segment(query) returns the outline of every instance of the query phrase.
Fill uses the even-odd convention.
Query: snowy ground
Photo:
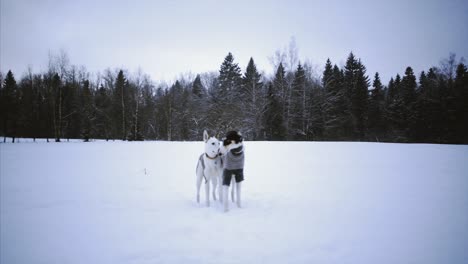
[[[246,160],[243,208],[239,209],[232,204],[229,213],[223,213],[219,203],[212,203],[211,209],[195,202],[195,167],[198,156],[203,150],[203,142],[183,143],[157,142],[23,143],[17,144],[0,144],[0,263],[61,263],[341,263],[466,263],[468,254],[468,146],[353,143],[290,143],[246,142]]]

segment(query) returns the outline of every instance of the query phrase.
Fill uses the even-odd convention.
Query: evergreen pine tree
[[[43,75],[43,81],[42,96],[44,98],[43,103],[43,107],[42,111],[44,114],[45,119],[44,132],[45,137],[47,142],[49,142],[49,138],[54,138],[54,113],[55,97],[54,92],[52,88],[53,78],[56,75],[51,72],[49,72]]]
[[[258,140],[261,136],[263,128],[261,122],[265,103],[265,96],[263,92],[263,85],[261,81],[261,76],[257,69],[255,64],[253,58],[250,58],[245,74],[243,78],[243,88],[241,98],[243,104],[243,108],[245,112],[244,117],[243,125],[240,129],[244,135],[244,137],[254,140]]]
[[[327,90],[331,89],[329,87],[333,85],[334,78],[333,71],[333,67],[331,62],[329,58],[328,58],[325,65],[325,69],[323,73],[322,80],[322,84],[325,89]]]
[[[401,92],[401,78],[399,74],[397,74],[393,82],[393,77],[388,86],[389,88],[389,92],[387,100],[386,113],[386,119],[389,125],[389,140],[399,142],[408,142],[408,139],[406,131],[406,120],[405,115],[403,98]]]
[[[375,73],[373,84],[373,89],[371,92],[369,103],[369,128],[372,135],[372,139],[375,138],[378,142],[383,136],[385,131],[384,114],[385,98],[383,88],[378,72]]]
[[[388,102],[389,103],[396,97],[395,82],[393,78],[392,76],[389,82],[386,95],[386,99]]]
[[[414,115],[416,99],[416,89],[417,87],[416,78],[413,71],[411,67],[407,67],[405,71],[405,75],[402,79],[401,84],[401,89],[400,93],[402,102],[403,102],[402,106],[403,118],[404,127],[403,128],[407,137],[411,139],[415,137],[415,124],[417,123],[416,118],[418,118]]]
[[[60,142],[62,137],[62,126],[63,96],[63,87],[62,80],[58,73],[54,73],[52,77],[50,85],[51,93],[51,98],[50,96],[51,101],[53,121],[54,134],[55,142]]]
[[[190,127],[189,140],[197,140],[202,137],[203,130],[206,126],[207,104],[206,105],[207,97],[207,92],[205,88],[202,83],[200,75],[198,74],[192,84],[191,93],[189,96],[188,105],[188,110],[190,123]]]
[[[140,107],[139,114],[141,117],[141,128],[142,138],[147,139],[156,139],[156,129],[155,112],[156,108],[154,92],[154,86],[151,80],[148,75],[144,75],[146,76],[143,78],[141,95],[142,99],[142,104]]]
[[[352,109],[356,123],[356,127],[358,140],[365,140],[366,138],[367,127],[368,111],[369,90],[368,89],[369,85],[369,81],[366,75],[366,69],[359,59],[358,64],[359,69],[356,82],[356,86],[353,94],[352,101]]]
[[[62,135],[68,139],[72,138],[81,138],[85,118],[83,110],[83,83],[78,82],[72,75],[71,79],[66,80],[62,88],[62,103],[62,121],[64,134]]]
[[[2,132],[4,136],[4,142],[6,142],[6,137],[12,137],[13,144],[17,135],[18,123],[19,101],[19,93],[17,84],[13,74],[10,69],[7,74],[5,78],[1,94],[2,98],[2,103],[3,107],[2,112]]]
[[[112,105],[110,96],[110,92],[102,85],[101,85],[97,92],[95,97],[96,115],[95,125],[96,137],[99,138],[109,140],[112,135]]]
[[[352,125],[349,136],[353,139],[362,140],[365,138],[367,117],[367,111],[368,89],[369,84],[368,78],[366,75],[366,70],[364,66],[360,61],[356,59],[353,53],[350,53],[346,63],[344,75],[344,85],[346,88],[346,94],[349,99],[349,109],[351,113],[351,123]]]
[[[127,108],[126,110],[127,104],[127,99],[129,95],[128,92],[128,84],[126,79],[122,70],[120,70],[115,81],[114,89],[113,94],[113,120],[114,134],[113,138],[120,138],[123,140],[127,140],[128,136],[128,127]]]
[[[137,141],[141,141],[144,139],[144,135],[142,133],[142,114],[141,110],[143,106],[144,102],[142,94],[142,83],[144,78],[140,71],[135,79],[128,81],[128,87],[129,99],[127,102],[127,108],[128,132],[128,140]]]
[[[89,141],[93,134],[94,123],[95,115],[95,110],[94,112],[95,107],[93,103],[93,95],[90,86],[89,80],[83,80],[82,99],[82,117],[83,123],[81,129],[81,135],[85,142]]]
[[[323,98],[322,99],[322,124],[323,128],[322,135],[327,140],[330,136],[330,128],[329,130],[330,121],[333,117],[334,107],[336,107],[333,101],[335,94],[332,88],[336,84],[334,76],[333,66],[329,58],[328,58],[325,65],[325,69],[322,76],[322,85],[323,89],[322,94]]]
[[[306,128],[307,94],[306,85],[305,70],[299,62],[297,69],[295,73],[291,94],[291,102],[289,120],[290,120],[290,124],[288,133],[289,139],[296,140],[305,140],[306,136]]]
[[[172,107],[168,89],[160,86],[156,91],[155,101],[156,109],[155,108],[156,116],[155,124],[158,126],[155,128],[156,132],[156,138],[162,140],[170,140],[169,135],[170,135],[169,130],[169,123],[171,111],[171,106]]]
[[[35,105],[34,100],[33,77],[30,71],[24,78],[22,78],[18,87],[20,98],[18,107],[19,113],[18,111],[19,119],[18,117],[19,123],[19,127],[18,136],[23,137],[34,138],[33,131],[34,119],[33,121],[34,115],[34,107]]]
[[[326,94],[325,90],[319,83],[314,81],[309,85],[311,86],[309,94],[308,116],[307,127],[307,140],[321,140],[325,139],[325,125],[326,121],[325,118],[326,98]]]
[[[444,113],[442,98],[442,81],[441,76],[439,76],[434,68],[430,68],[428,72],[427,79],[426,88],[427,94],[423,97],[424,103],[422,111],[424,119],[426,124],[426,128],[424,142],[432,142],[441,143],[441,139],[444,135],[444,131],[445,129],[444,125],[446,117]]]
[[[237,130],[241,127],[245,112],[242,108],[241,94],[242,80],[240,67],[234,61],[233,54],[229,53],[224,60],[220,68],[218,79],[218,85],[213,91],[210,104],[210,118],[212,118],[210,127],[216,127],[221,132],[232,130]]]
[[[200,75],[198,73],[192,85],[192,93],[199,98],[201,98],[204,96],[205,92],[205,90],[202,84]]]
[[[415,122],[415,126],[413,131],[414,135],[413,139],[417,142],[426,142],[428,139],[427,135],[431,132],[428,130],[430,121],[427,118],[427,111],[429,107],[430,100],[429,99],[429,86],[430,86],[428,77],[423,70],[420,75],[419,82],[419,88],[417,91],[417,98],[414,109]]]
[[[181,83],[177,80],[171,87],[169,91],[169,107],[167,117],[168,115],[168,140],[182,140],[181,136],[182,122],[182,111],[183,89]]]
[[[455,102],[455,114],[456,124],[454,128],[455,130],[455,136],[452,143],[468,144],[468,71],[466,65],[460,63],[457,67],[455,80],[454,84]]]
[[[282,105],[280,99],[280,93],[274,89],[276,85],[270,84],[268,90],[267,99],[267,103],[265,109],[264,122],[265,131],[267,140],[286,140],[286,130],[284,124],[282,110]]]
[[[40,116],[41,112],[41,108],[40,106],[42,97],[40,93],[40,87],[42,84],[42,80],[40,75],[34,75],[29,68],[27,74],[22,78],[18,87],[20,96],[19,95],[18,108],[19,119],[18,127],[19,125],[18,135],[22,137],[33,138],[33,141],[35,141],[37,137],[41,136],[41,123],[44,123]]]
[[[168,124],[167,123],[168,131],[168,140],[185,140],[189,139],[190,135],[190,115],[189,111],[191,88],[185,86],[178,80],[172,85],[167,96],[168,98],[168,103],[166,113]]]
[[[28,136],[32,137],[34,142],[39,137],[44,137],[44,129],[43,127],[45,118],[42,112],[43,106],[43,102],[44,100],[42,92],[43,86],[43,82],[42,78],[40,74],[34,74],[33,75],[31,71],[32,78],[31,78],[32,99],[32,103],[29,108],[31,112],[31,123],[30,128],[31,130]]]
[[[47,115],[45,111],[47,108],[45,83],[42,74],[34,74],[34,94],[35,96],[34,101],[35,105],[34,109],[35,109],[33,118],[34,122],[32,127],[34,132],[34,138],[45,138],[47,137],[46,133],[47,129],[46,125],[47,123]]]
[[[241,89],[242,83],[241,70],[237,63],[234,63],[234,59],[233,54],[229,52],[225,58],[221,66],[219,73],[219,86],[218,93],[228,101],[232,101],[233,100],[241,95]]]
[[[350,118],[349,109],[349,99],[346,95],[346,90],[343,84],[344,74],[337,65],[333,65],[332,75],[325,80],[327,81],[321,80],[325,84],[324,89],[325,96],[323,105],[324,125],[324,138],[330,140],[344,140],[347,138]],[[328,74],[324,74],[324,76],[328,76]]]
[[[275,76],[273,80],[273,92],[276,94],[281,106],[280,110],[281,110],[282,117],[284,129],[288,128],[287,124],[288,112],[287,113],[288,105],[288,84],[286,78],[286,73],[282,63],[281,62],[277,68],[277,70]]]
[[[413,103],[415,101],[416,97],[416,86],[417,88],[416,78],[413,71],[411,67],[407,67],[406,72],[405,70],[405,75],[402,79],[401,84],[401,94],[403,101],[405,105],[409,105]]]
[[[190,136],[190,127],[191,127],[189,107],[191,97],[189,96],[191,95],[190,88],[186,86],[184,86],[180,103],[180,107],[178,109],[179,113],[180,127],[180,140],[188,140]]]

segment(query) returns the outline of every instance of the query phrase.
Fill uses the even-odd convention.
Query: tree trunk
[[[54,136],[56,143],[57,141],[57,123],[56,118],[57,120],[56,114],[57,116],[56,112],[56,108],[55,101],[54,99],[53,108],[53,120],[54,132]]]
[[[126,135],[125,118],[125,112],[124,95],[124,88],[122,84],[121,96],[122,114],[122,140],[126,141]]]
[[[307,114],[306,109],[306,90],[305,85],[303,90],[302,107],[302,132],[305,134],[307,134],[306,125]]]
[[[57,142],[60,142],[61,138],[62,126],[62,90],[63,89],[59,88],[59,101],[58,118],[58,138]]]
[[[62,92],[60,86],[59,89],[59,100],[57,112],[58,112],[57,116],[54,118],[55,126],[55,142],[60,142],[61,140],[61,133],[62,127],[61,129],[62,115],[62,110],[61,112],[62,104]]]
[[[139,104],[139,92],[137,91],[136,107],[135,118],[135,122],[134,135],[134,139],[135,141],[138,140],[138,120]]]
[[[168,121],[168,141],[171,141],[172,139],[172,105],[170,102],[169,106]]]

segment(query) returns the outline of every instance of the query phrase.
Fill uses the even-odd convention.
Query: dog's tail
[[[207,179],[204,173],[205,165],[204,159],[203,158],[203,154],[201,154],[198,161],[196,169],[196,175],[198,172],[200,164],[202,169],[202,171],[201,172],[203,176],[203,177],[205,180],[205,184],[207,183]]]

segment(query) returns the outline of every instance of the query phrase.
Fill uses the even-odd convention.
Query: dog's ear
[[[203,140],[204,140],[206,144],[207,140],[208,142],[209,136],[206,130],[204,130],[203,136]]]

